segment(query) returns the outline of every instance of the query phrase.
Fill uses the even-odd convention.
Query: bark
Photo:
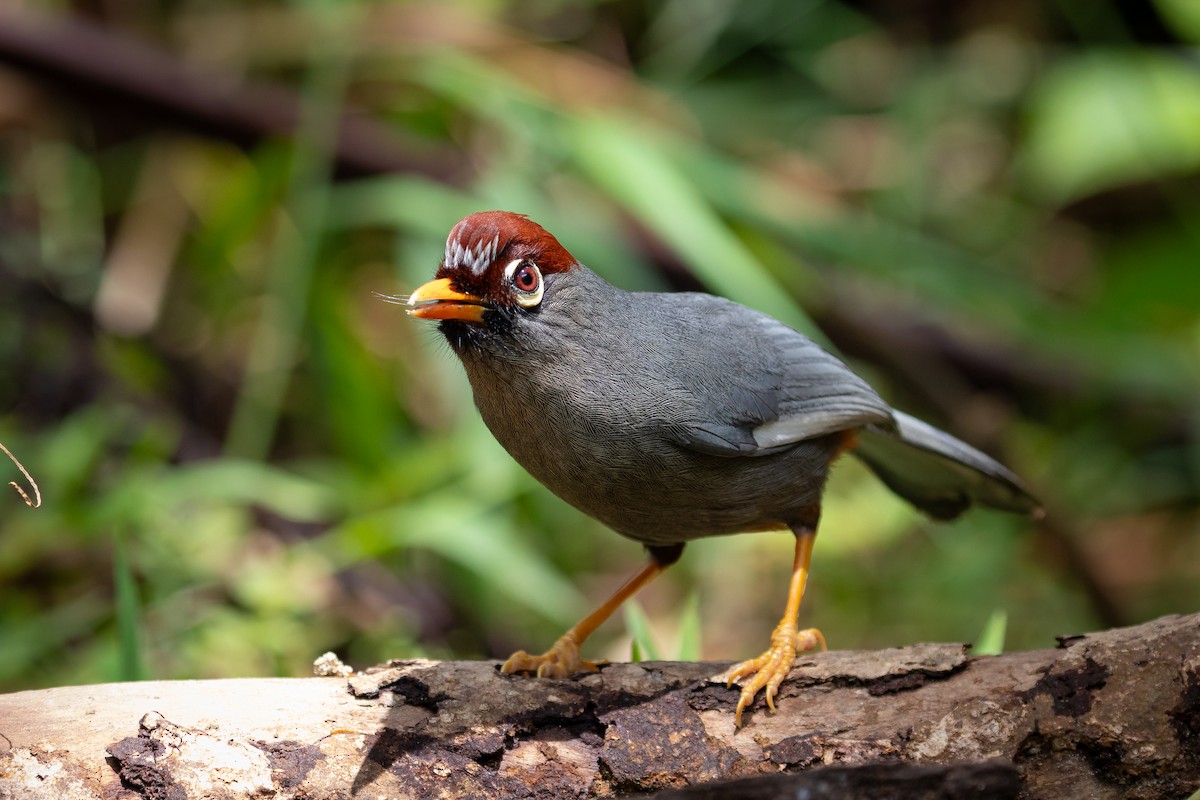
[[[734,691],[708,681],[724,664],[652,662],[608,665],[601,673],[554,681],[501,675],[493,662],[397,661],[348,678],[270,679],[156,682],[60,688],[0,695],[0,798],[459,797],[620,797],[655,793],[665,797],[883,797],[1182,798],[1200,786],[1200,615],[1167,617],[1144,625],[1060,639],[1058,648],[972,658],[964,645],[922,645],[871,652],[832,652],[802,657],[783,686],[775,714],[756,704],[741,731],[733,728]]]

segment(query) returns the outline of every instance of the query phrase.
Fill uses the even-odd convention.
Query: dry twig
[[[34,496],[33,500],[21,485],[14,481],[10,481],[9,485],[15,489],[28,507],[35,508],[40,507],[42,501],[39,488],[36,482],[23,465],[2,442],[0,448],[16,466],[27,480],[33,491]]]

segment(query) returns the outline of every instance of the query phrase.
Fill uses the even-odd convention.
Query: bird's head
[[[441,331],[457,350],[479,338],[510,333],[523,315],[540,314],[548,283],[577,267],[578,262],[549,232],[523,215],[501,211],[488,211],[473,214],[459,221],[451,230],[446,242],[445,253],[434,279],[416,289],[407,299],[408,313],[416,317],[441,321]]]

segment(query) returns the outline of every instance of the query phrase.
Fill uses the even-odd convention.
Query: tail
[[[974,503],[1002,510],[1036,515],[1042,513],[1039,505],[1016,475],[993,459],[946,433],[902,412],[894,411],[895,430],[886,430],[872,425],[861,430],[858,447],[853,451],[893,491],[936,519],[954,519]]]

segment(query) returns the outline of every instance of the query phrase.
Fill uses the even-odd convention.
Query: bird
[[[826,480],[833,462],[848,452],[863,461],[888,488],[936,520],[952,520],[974,504],[1017,513],[1037,514],[1039,505],[1018,476],[992,458],[947,433],[893,408],[840,359],[784,323],[730,300],[702,292],[631,292],[616,287],[582,264],[551,233],[525,215],[505,210],[471,213],[451,227],[435,277],[408,295],[388,297],[417,319],[433,320],[464,368],[480,415],[495,438],[535,479],[572,506],[646,548],[649,560],[605,601],[540,654],[517,651],[502,665],[502,672],[561,678],[598,669],[602,663],[581,658],[581,645],[620,605],[680,558],[687,543],[699,538],[747,532],[790,531],[794,537],[794,555],[784,612],[762,655],[737,663],[713,679],[740,686],[734,722],[741,729],[744,711],[762,690],[769,709],[797,654],[826,644],[818,628],[798,629],[798,614],[808,577]]]

